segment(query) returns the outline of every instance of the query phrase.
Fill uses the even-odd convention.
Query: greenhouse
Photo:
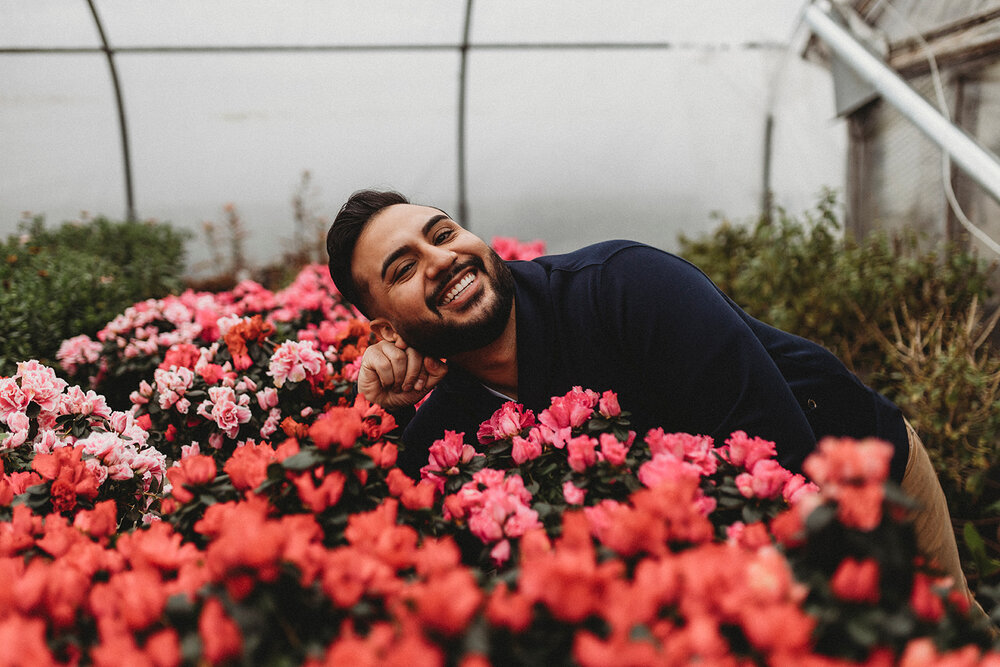
[[[1000,664],[1000,362],[996,263],[1000,260],[1000,1],[806,0],[367,1],[3,0],[0,20],[0,665],[355,665]]]

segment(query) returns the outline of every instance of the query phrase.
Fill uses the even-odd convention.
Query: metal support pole
[[[468,61],[470,29],[473,4],[473,0],[467,0],[463,36],[460,52],[460,65],[458,99],[457,155],[458,212],[458,220],[467,230],[470,226],[466,188],[466,157],[465,153],[466,131],[467,59]]]
[[[814,33],[821,39],[848,65],[873,85],[880,95],[906,117],[928,137],[950,155],[953,161],[996,200],[1000,203],[1000,159],[939,113],[933,106],[917,93],[895,72],[867,50],[849,33],[828,16],[831,6],[825,0],[821,3],[827,12],[814,3],[805,9],[804,18]]]
[[[135,222],[136,218],[134,203],[130,152],[126,120],[123,99],[113,53],[105,34],[102,23],[92,0],[87,0],[103,46],[102,50],[106,56],[115,94],[121,140],[126,197],[126,220]]]

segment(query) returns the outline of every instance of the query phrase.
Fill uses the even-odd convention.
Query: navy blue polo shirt
[[[737,429],[775,442],[780,463],[795,472],[823,436],[879,437],[895,445],[890,474],[901,481],[910,449],[901,411],[886,398],[867,387],[824,347],[767,325],[749,316],[711,282],[709,278],[686,260],[644,244],[628,241],[607,241],[567,254],[507,263],[514,275],[518,366],[518,402],[537,413],[577,385],[597,391],[615,390],[640,439],[650,428],[712,436],[719,445]],[[413,477],[427,461],[427,448],[448,429],[465,433],[465,442],[476,445],[476,430],[504,401],[469,374],[452,367],[405,428],[399,466]]]

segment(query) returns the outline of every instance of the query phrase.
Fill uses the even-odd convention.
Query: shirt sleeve
[[[751,328],[749,317],[730,300],[700,270],[684,260],[651,247],[639,245],[621,249],[604,264],[600,288],[604,322],[609,326],[612,339],[619,341],[628,364],[671,422],[682,427],[677,430],[710,435],[719,443],[738,430],[776,442],[779,462],[793,470],[800,470],[803,459],[815,446],[816,438],[804,412],[772,357]]]

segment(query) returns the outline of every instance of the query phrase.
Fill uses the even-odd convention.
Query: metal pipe
[[[131,222],[136,220],[134,201],[131,164],[129,142],[124,104],[114,58],[114,53],[109,44],[104,29],[93,0],[87,0],[103,46],[101,50],[105,53],[114,90],[117,108],[123,158],[123,167],[125,184],[126,206],[126,219]]]
[[[460,64],[458,98],[457,155],[458,217],[459,222],[466,230],[470,228],[466,186],[466,150],[467,88],[467,67],[470,42],[470,31],[473,6],[473,0],[467,0],[462,43],[460,49]]]
[[[814,3],[804,11],[804,19],[816,35],[821,39],[849,66],[873,85],[883,98],[905,116],[934,142],[950,155],[953,161],[1000,203],[1000,159],[939,113],[933,106],[917,93],[894,71],[873,55]],[[829,10],[830,4],[824,0],[823,5]]]

